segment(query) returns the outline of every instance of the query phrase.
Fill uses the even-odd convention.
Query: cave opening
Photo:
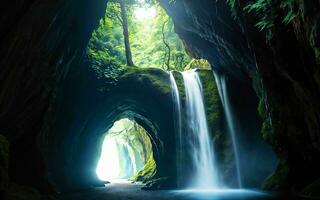
[[[123,118],[116,121],[110,129],[105,133],[102,146],[99,160],[97,164],[96,173],[100,180],[105,181],[114,182],[118,180],[125,179],[137,180],[141,173],[146,173],[151,179],[157,169],[153,157],[152,144],[147,131],[135,121],[127,118]]]

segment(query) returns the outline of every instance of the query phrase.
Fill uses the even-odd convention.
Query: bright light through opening
[[[134,10],[134,14],[135,18],[141,21],[152,19],[154,19],[155,18],[157,13],[155,7],[139,7]]]
[[[152,145],[146,131],[140,126],[135,122],[131,121],[125,118],[115,122],[111,128],[107,132],[103,142],[100,158],[97,164],[96,173],[99,179],[103,181],[112,181],[122,179],[126,179],[131,177],[144,167],[147,162],[152,154]]]
[[[103,144],[101,156],[101,158],[98,163],[96,171],[96,173],[99,179],[106,181],[107,180],[111,180],[116,178],[119,177],[120,171],[119,154],[117,144],[115,139],[113,138],[108,138]]]

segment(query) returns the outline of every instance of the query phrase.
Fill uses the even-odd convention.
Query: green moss
[[[286,162],[282,161],[278,164],[278,166],[275,172],[269,177],[264,181],[262,188],[268,190],[275,190],[273,191],[287,189],[290,182],[288,179],[288,176],[290,171],[288,166]]]
[[[214,130],[213,136],[218,138],[221,133],[221,132],[218,127],[222,116],[222,107],[219,96],[218,90],[211,70],[199,70],[199,73],[201,81],[203,85],[203,93],[205,101],[205,105],[207,114],[207,120],[211,130]]]
[[[144,167],[138,172],[129,179],[135,182],[138,181],[145,183],[152,180],[156,174],[157,170],[156,169],[156,162],[154,161],[153,154],[151,154],[148,160],[148,161]]]
[[[173,71],[173,75],[175,79],[178,90],[179,91],[180,101],[183,102],[185,101],[185,88],[183,78],[181,73],[177,71]]]
[[[129,67],[131,68],[126,68],[124,72],[119,78],[120,81],[120,79],[124,80],[124,81],[129,79],[137,82],[143,86],[146,86],[151,87],[155,90],[157,90],[161,93],[165,94],[169,94],[171,91],[171,86],[169,81],[169,77],[167,72],[163,70],[156,68],[147,68]]]
[[[313,182],[306,187],[302,190],[302,195],[310,197],[319,197],[320,195],[320,178],[319,178]]]
[[[259,114],[262,119],[262,124],[261,133],[264,139],[270,143],[272,144],[274,139],[273,138],[273,131],[271,123],[270,114],[267,108],[267,103],[266,96],[265,92],[261,90],[259,93],[259,101],[258,110]]]

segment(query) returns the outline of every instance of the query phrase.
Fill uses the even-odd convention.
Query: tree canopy
[[[132,54],[132,59],[135,66],[143,68],[153,67],[160,68],[167,70],[177,70],[182,71],[192,59],[186,54],[182,43],[174,31],[174,26],[172,21],[165,12],[156,2],[139,0],[127,0],[123,1],[126,7],[126,16],[128,27],[128,41],[130,41],[130,47]],[[98,28],[93,33],[88,46],[88,54],[92,64],[96,67],[109,67],[111,66],[121,68],[129,65],[127,57],[127,49],[125,45],[125,40],[123,22],[123,18],[121,18],[121,8],[119,0],[108,1],[105,17],[101,20]]]

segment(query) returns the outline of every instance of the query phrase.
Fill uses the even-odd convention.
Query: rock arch
[[[172,107],[170,82],[168,74],[164,71],[157,69],[136,69],[123,72],[119,75],[119,79],[115,85],[111,85],[109,81],[105,82],[104,88],[108,88],[108,90],[101,89],[101,80],[95,79],[88,80],[87,73],[91,73],[88,66],[86,73],[79,73],[75,74],[75,79],[70,81],[70,87],[66,87],[65,93],[71,95],[64,99],[58,112],[55,116],[57,120],[52,124],[49,132],[43,132],[40,141],[47,141],[47,148],[45,155],[48,164],[49,178],[54,185],[60,190],[67,190],[86,187],[99,184],[95,173],[95,169],[104,134],[112,126],[114,122],[122,118],[128,118],[135,121],[147,130],[153,145],[154,158],[157,164],[157,172],[156,176],[167,177],[172,176],[175,172],[175,147],[175,139],[172,115]],[[90,84],[79,85],[79,80],[87,80]],[[78,91],[74,91],[75,84],[80,87]]]

